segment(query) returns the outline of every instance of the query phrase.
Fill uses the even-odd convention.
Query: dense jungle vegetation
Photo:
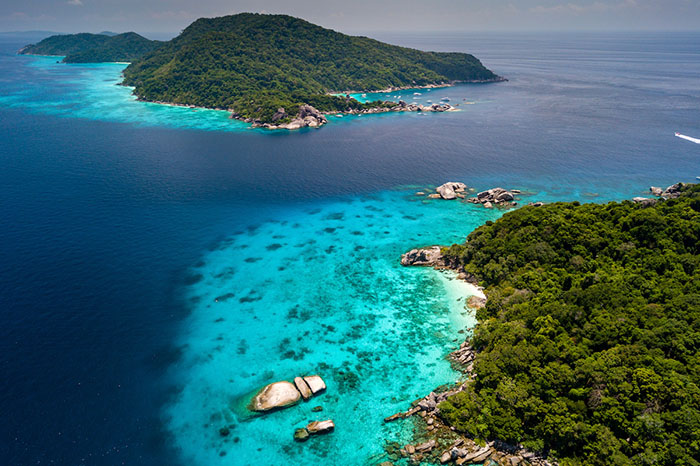
[[[37,43],[23,48],[20,52],[21,54],[66,56],[62,62],[71,63],[125,62],[132,61],[155,49],[161,42],[147,39],[133,32],[113,35],[83,33],[51,36]]]
[[[467,243],[444,249],[449,260],[483,280],[488,298],[486,307],[478,311],[473,343],[478,352],[474,368],[476,379],[468,388],[440,405],[442,415],[451,425],[478,438],[520,442],[533,450],[547,452],[567,465],[700,465],[700,260],[700,186],[687,184],[681,197],[646,207],[629,202],[603,204],[558,203],[539,207],[525,206],[481,227],[469,235]]]
[[[378,90],[390,87],[415,86],[456,81],[490,81],[499,79],[470,54],[425,52],[386,44],[369,38],[348,36],[289,16],[244,13],[225,17],[196,20],[177,37],[127,67],[125,71],[125,84],[135,87],[135,93],[142,99],[215,108],[232,109],[242,117],[268,121],[280,106],[293,116],[301,104],[307,103],[323,111],[338,111],[365,107],[357,101],[326,95],[331,92]]]

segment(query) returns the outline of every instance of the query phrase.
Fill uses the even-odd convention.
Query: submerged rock
[[[326,389],[326,384],[320,376],[316,375],[311,375],[313,376],[308,376],[302,377],[314,395],[318,394]]]
[[[332,420],[325,420],[323,421],[314,421],[310,423],[306,426],[306,430],[311,434],[315,435],[318,434],[326,433],[330,432],[334,430],[335,426]]]
[[[287,407],[297,403],[301,397],[300,393],[292,383],[285,381],[280,381],[268,385],[261,389],[255,396],[251,402],[249,408],[254,411],[263,412],[275,409]]]
[[[309,431],[305,428],[297,428],[294,433],[294,440],[298,442],[304,442],[309,439],[310,435]]]
[[[444,265],[443,257],[442,255],[440,246],[430,246],[430,247],[414,249],[406,253],[401,256],[401,265],[406,266],[435,266]]]

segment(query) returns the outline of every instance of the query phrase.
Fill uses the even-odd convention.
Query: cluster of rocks
[[[508,190],[498,187],[477,193],[477,196],[468,200],[469,202],[482,205],[486,208],[492,208],[494,205],[499,206],[516,206],[515,195],[522,193],[518,190]]]
[[[495,206],[516,206],[515,196],[521,194],[521,191],[514,189],[508,190],[498,187],[480,192],[474,197],[468,199],[468,202],[482,205],[486,208],[491,208]],[[468,188],[466,184],[459,182],[448,182],[436,188],[436,193],[426,196],[432,199],[438,199],[453,200],[458,198],[462,199],[466,199],[466,193],[470,191],[474,192],[473,188]],[[415,193],[418,195],[425,195],[423,191]],[[530,205],[544,205],[541,203],[536,203]]]
[[[464,341],[459,348],[450,354],[449,357],[454,363],[464,368],[465,372],[472,378],[472,373],[475,356],[475,352],[468,341]]]
[[[449,104],[443,103],[439,104],[425,105],[410,103],[400,100],[398,104],[390,105],[394,103],[386,101],[385,104],[390,104],[384,106],[361,109],[349,109],[343,113],[360,115],[367,114],[373,114],[393,112],[443,112],[457,110]]]
[[[466,196],[465,194],[468,188],[466,184],[459,182],[448,182],[436,188],[436,193],[428,195],[429,198],[437,199],[452,200],[459,198],[463,200]]]
[[[488,442],[483,447],[468,439],[460,438],[453,443],[449,448],[444,451],[440,457],[440,463],[445,464],[452,463],[458,465],[478,463],[495,463],[502,466],[533,465],[542,466],[551,465],[551,463],[535,454],[517,446],[513,446],[497,442]]]
[[[413,249],[401,256],[401,265],[406,266],[435,266],[439,267],[445,265],[440,246],[429,246],[429,247]]]
[[[262,122],[261,120],[252,118],[242,118],[235,112],[231,113],[231,118],[239,119],[247,123],[251,123],[253,127],[260,127],[268,129],[281,129],[294,130],[308,127],[313,128],[319,127],[327,123],[327,119],[324,113],[338,113],[340,112],[321,112],[310,105],[306,104],[301,106],[298,113],[291,121],[282,123],[277,123],[281,120],[288,119],[290,116],[282,106],[272,115],[272,122]],[[354,109],[350,108],[345,111],[340,113],[353,114],[371,114],[393,112],[442,112],[455,110],[455,108],[445,103],[428,105],[410,104],[400,100],[398,104],[362,109]],[[388,105],[392,102],[384,102]]]
[[[272,123],[262,123],[261,121],[248,118],[243,121],[253,124],[253,127],[261,127],[269,129],[281,129],[294,130],[309,127],[313,128],[322,126],[327,123],[327,118],[318,110],[310,105],[306,104],[301,106],[298,113],[291,121],[284,123],[276,123],[279,121],[290,117],[282,106],[273,114]]]
[[[631,200],[635,203],[640,204],[646,207],[655,205],[660,200],[675,198],[679,197],[685,184],[680,182],[670,186],[665,189],[653,186],[649,188],[650,193],[657,198],[635,197]]]
[[[660,197],[667,199],[672,198],[678,198],[680,195],[685,184],[680,182],[667,187],[668,188],[664,189],[652,186],[650,189],[651,194],[655,196]]]
[[[310,435],[315,435],[329,433],[335,429],[335,425],[333,421],[329,419],[330,420],[318,421],[313,421],[309,423],[306,427],[296,429],[294,433],[294,440],[299,442],[303,442],[309,439]]]
[[[287,381],[281,381],[272,383],[264,387],[254,396],[249,405],[250,410],[258,412],[266,412],[291,406],[297,403],[302,399],[307,400],[326,389],[325,383],[321,377],[317,375],[296,377],[293,384]]]

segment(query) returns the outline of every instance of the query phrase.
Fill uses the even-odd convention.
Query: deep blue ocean
[[[431,201],[415,194],[452,179],[480,190],[496,186],[525,190],[522,202],[568,200],[603,202],[644,195],[649,186],[694,181],[700,174],[700,146],[674,137],[674,131],[700,137],[700,33],[588,34],[493,34],[375,35],[377,39],[422,49],[471,52],[509,82],[391,93],[390,99],[459,103],[459,112],[333,118],[323,129],[269,133],[228,119],[226,113],[139,103],[118,83],[123,64],[64,65],[51,58],[14,55],[26,41],[0,37],[0,464],[116,465],[376,464],[383,461],[383,440],[408,441],[411,427],[380,422],[440,384],[458,379],[444,358],[474,322],[463,301],[473,290],[433,269],[401,269],[398,255],[415,246],[462,241],[473,228],[503,213],[461,202]],[[308,403],[258,418],[246,417],[242,405],[250,392],[270,382],[318,372],[328,383],[328,392]],[[300,445],[292,442],[292,430],[318,417],[335,419],[335,433]],[[232,430],[226,438],[218,434],[221,426]]]

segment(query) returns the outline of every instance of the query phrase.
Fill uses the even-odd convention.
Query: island
[[[569,464],[574,465],[697,464],[700,452],[700,227],[700,185],[677,184],[664,189],[650,189],[658,197],[603,204],[556,203],[538,206],[524,206],[474,230],[465,243],[410,251],[401,258],[404,265],[429,265],[457,270],[464,278],[483,287],[487,299],[473,302],[478,322],[471,336],[450,357],[465,372],[466,380],[453,387],[440,389],[413,404],[414,409],[388,417],[389,422],[418,413],[427,421],[425,436],[417,442],[433,442],[430,454],[421,453],[423,459],[464,465],[491,459],[499,464]],[[416,447],[409,445],[388,450],[395,457],[415,455]]]
[[[134,32],[117,34],[106,31],[100,34],[82,33],[51,36],[35,44],[28,45],[19,50],[18,54],[53,56],[64,56],[62,62],[67,63],[131,62],[152,51],[163,42],[148,39]]]
[[[388,44],[366,37],[349,36],[291,16],[250,13],[243,13],[215,18],[199,18],[172,40],[164,42],[150,40],[133,32],[117,33],[55,35],[20,49],[19,54],[62,56],[65,63],[130,62],[123,72],[123,85],[130,86],[140,100],[158,103],[225,110],[234,118],[268,129],[295,129],[321,126],[328,122],[326,115],[340,113],[359,114],[392,112],[443,112],[455,109],[446,102],[428,105],[380,100],[361,102],[351,97],[351,93],[388,92],[404,89],[442,87],[460,83],[492,83],[506,80],[487,69],[475,56],[464,53],[428,52]]]
[[[325,114],[343,112],[358,113],[394,110],[399,111],[444,111],[450,107],[436,105],[427,108],[403,103],[378,101],[361,103],[346,94],[392,89],[443,86],[459,82],[485,83],[504,80],[484,67],[475,56],[463,53],[426,52],[387,44],[365,37],[354,37],[321,27],[292,16],[243,13],[224,17],[198,19],[175,38],[130,64],[124,71],[124,84],[134,87],[134,92],[141,100],[230,110],[233,117],[261,126],[293,129],[305,126],[319,126],[325,123]]]

